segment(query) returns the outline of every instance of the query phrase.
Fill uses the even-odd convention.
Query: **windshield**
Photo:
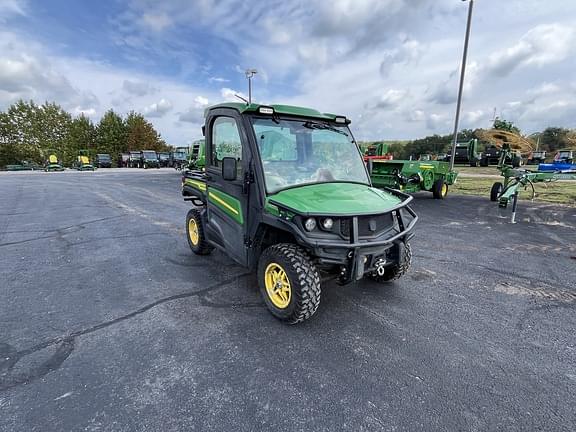
[[[184,152],[174,152],[173,154],[175,159],[186,159],[186,153]]]
[[[143,154],[144,158],[149,159],[156,159],[157,157],[156,153],[154,152],[143,152]]]
[[[347,127],[332,125],[314,121],[265,119],[253,119],[253,126],[263,166],[267,192],[274,193],[289,187],[307,184],[334,182],[351,182],[369,184],[369,180],[362,157]]]
[[[569,151],[560,151],[558,157],[561,158],[570,158],[571,156],[571,152]]]
[[[159,155],[159,159],[164,160],[169,159],[169,155],[165,153],[160,153]]]
[[[110,156],[107,154],[101,154],[97,155],[100,160],[110,160]]]

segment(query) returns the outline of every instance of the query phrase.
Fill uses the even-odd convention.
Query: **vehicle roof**
[[[249,104],[237,102],[227,102],[208,107],[205,111],[205,117],[210,110],[221,108],[229,108],[237,110],[240,114],[247,113],[257,113],[260,107],[272,107],[276,113],[280,114],[315,118],[323,120],[334,121],[335,117],[345,117],[339,115],[328,113],[322,113],[314,109],[310,108],[296,106],[276,104],[269,105],[257,104],[253,103]]]

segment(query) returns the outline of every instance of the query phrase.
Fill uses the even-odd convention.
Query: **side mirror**
[[[237,160],[232,157],[224,157],[222,160],[222,174],[223,180],[232,181],[236,180],[237,176]]]

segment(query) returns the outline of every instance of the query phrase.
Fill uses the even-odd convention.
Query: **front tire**
[[[195,209],[191,209],[186,216],[186,229],[188,244],[193,252],[198,255],[209,255],[214,249],[207,241],[200,210]]]
[[[284,243],[268,247],[261,255],[258,265],[258,280],[260,291],[269,310],[275,317],[290,324],[294,324],[304,321],[312,316],[316,311],[320,303],[321,290],[319,274],[306,251],[297,245]]]
[[[369,274],[369,278],[379,283],[387,282],[399,279],[406,274],[411,266],[412,254],[410,245],[408,243],[398,246],[402,249],[400,252],[400,261],[390,266],[386,267],[384,273],[381,275],[375,271]]]
[[[503,184],[500,182],[495,182],[492,187],[491,189],[490,196],[490,200],[494,202],[498,201],[503,189]]]
[[[446,182],[442,179],[439,179],[434,182],[432,189],[434,199],[443,199],[447,196],[448,192],[448,186]]]

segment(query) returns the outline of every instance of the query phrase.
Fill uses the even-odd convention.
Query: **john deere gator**
[[[373,187],[360,151],[348,126],[350,122],[346,117],[294,106],[226,103],[206,109],[204,126],[206,151],[205,170],[187,170],[183,176],[182,195],[195,206],[187,213],[186,226],[188,243],[194,254],[205,255],[217,247],[238,263],[255,271],[264,302],[274,316],[289,323],[300,323],[312,316],[320,305],[321,291],[321,277],[334,277],[343,285],[366,277],[380,283],[400,278],[408,271],[412,258],[409,242],[418,218],[409,205],[411,197],[399,191],[389,189],[380,190]]]

